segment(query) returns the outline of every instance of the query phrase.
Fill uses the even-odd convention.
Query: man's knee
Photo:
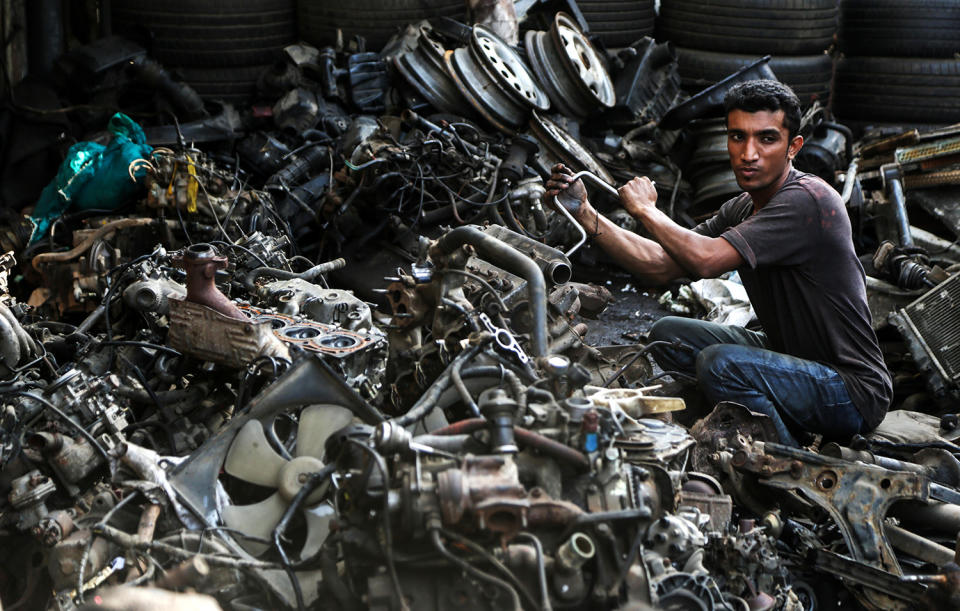
[[[696,359],[696,375],[703,389],[714,389],[723,385],[730,377],[729,368],[732,358],[731,352],[736,350],[736,346],[724,344],[708,346],[701,350]]]
[[[682,339],[684,335],[683,331],[686,326],[689,319],[681,317],[672,316],[668,316],[659,319],[653,324],[648,333],[650,342],[659,341],[673,342]]]

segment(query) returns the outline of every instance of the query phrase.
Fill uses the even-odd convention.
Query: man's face
[[[789,168],[790,162],[802,146],[803,139],[799,136],[791,140],[787,129],[784,125],[785,111],[779,110],[774,112],[768,111],[748,112],[741,110],[731,110],[727,117],[727,146],[733,170],[740,188],[749,193],[763,193],[768,190],[775,192],[780,186]]]

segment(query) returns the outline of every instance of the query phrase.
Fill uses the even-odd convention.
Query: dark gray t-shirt
[[[892,400],[892,385],[871,322],[871,315],[867,305],[864,272],[854,250],[850,222],[839,194],[818,177],[792,169],[782,187],[758,213],[753,214],[753,200],[745,193],[725,203],[714,217],[694,228],[696,233],[726,239],[739,253],[746,262],[738,271],[768,340],[770,349],[830,366],[841,376],[852,400],[869,428],[875,428],[883,418]]]

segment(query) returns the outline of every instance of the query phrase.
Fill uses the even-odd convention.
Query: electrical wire
[[[371,455],[376,466],[380,470],[383,482],[383,500],[382,517],[384,536],[384,554],[391,580],[402,611],[410,611],[403,594],[393,559],[393,548],[389,509],[389,474],[386,463],[382,456],[375,450],[359,440],[348,438],[348,442],[362,449]]]
[[[0,395],[4,396],[8,395],[12,395],[24,397],[40,403],[53,412],[62,420],[67,423],[79,433],[97,452],[109,465],[110,457],[105,448],[85,429],[77,422],[50,401],[40,396],[30,392],[21,390],[0,390]]]
[[[431,541],[437,551],[451,562],[469,574],[480,580],[491,584],[506,591],[510,597],[513,611],[522,611],[522,606],[518,594],[510,584],[494,576],[482,571],[450,552],[443,544],[439,528],[430,530]]]

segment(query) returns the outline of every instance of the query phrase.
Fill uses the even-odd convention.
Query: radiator
[[[902,325],[897,325],[904,334],[912,335],[938,372],[949,385],[957,385],[960,381],[960,274],[955,274],[911,303],[899,312]]]

